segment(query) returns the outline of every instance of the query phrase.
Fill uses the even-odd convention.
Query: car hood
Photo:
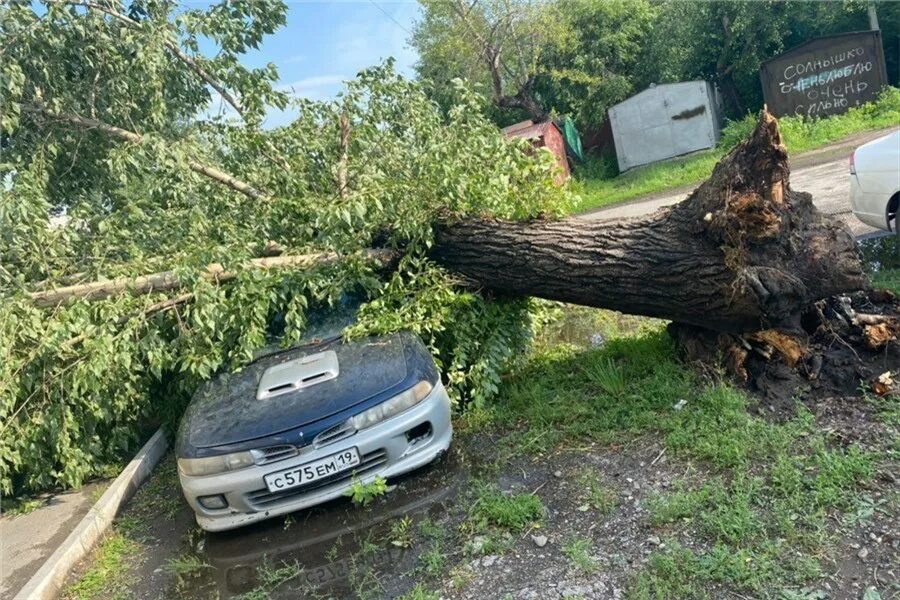
[[[285,351],[260,358],[238,372],[222,374],[205,383],[193,398],[182,423],[189,444],[197,448],[208,448],[238,443],[275,434],[309,424],[345,410],[397,385],[405,379],[407,371],[403,336],[395,334],[345,343],[339,340],[328,343]],[[324,351],[335,351],[339,371],[336,378],[268,398],[258,400],[257,393],[261,378],[267,369]]]

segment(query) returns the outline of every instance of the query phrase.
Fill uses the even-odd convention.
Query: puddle
[[[415,586],[415,570],[421,567],[419,555],[431,548],[432,541],[419,533],[425,522],[433,527],[441,520],[460,486],[464,474],[453,452],[442,461],[389,482],[397,487],[368,507],[358,507],[343,498],[312,508],[229,532],[204,534],[198,542],[197,558],[208,566],[182,575],[177,582],[177,595],[188,598],[384,598],[398,597]]]
[[[900,269],[900,237],[890,232],[879,232],[858,238],[857,243],[867,269],[871,273],[887,270]]]
[[[646,317],[623,314],[615,311],[567,304],[561,307],[557,318],[543,329],[537,341],[538,346],[552,347],[562,343],[584,348],[593,348],[602,347],[607,340],[619,337],[626,337],[636,335],[644,331],[661,326],[665,321]]]

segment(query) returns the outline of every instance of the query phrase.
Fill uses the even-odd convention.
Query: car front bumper
[[[452,436],[450,400],[440,381],[423,401],[399,415],[333,443],[314,449],[307,447],[300,454],[289,459],[209,476],[187,476],[179,471],[179,477],[185,498],[195,513],[198,525],[206,531],[223,531],[323,503],[343,495],[351,486],[354,479],[366,484],[379,476],[385,478],[397,476],[428,464],[449,448]],[[263,477],[268,474],[285,470],[338,453],[352,447],[357,449],[361,462],[355,467],[318,481],[282,492],[268,492]],[[198,497],[221,495],[228,501],[228,508],[211,510],[199,505]],[[411,438],[411,432],[420,433],[426,423],[430,424],[430,435]]]

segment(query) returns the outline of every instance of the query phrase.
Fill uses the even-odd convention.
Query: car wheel
[[[444,450],[435,456],[429,464],[428,462],[428,466],[436,466],[440,464],[445,458],[448,454],[448,450]]]

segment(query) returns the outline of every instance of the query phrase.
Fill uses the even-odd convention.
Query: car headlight
[[[250,451],[242,452],[210,457],[200,458],[179,458],[177,462],[179,470],[186,475],[191,476],[200,476],[209,475],[246,468],[255,464],[254,458]]]
[[[388,400],[357,415],[352,418],[354,427],[358,430],[366,429],[398,414],[416,405],[429,395],[433,388],[431,383],[423,380],[404,392]]]

